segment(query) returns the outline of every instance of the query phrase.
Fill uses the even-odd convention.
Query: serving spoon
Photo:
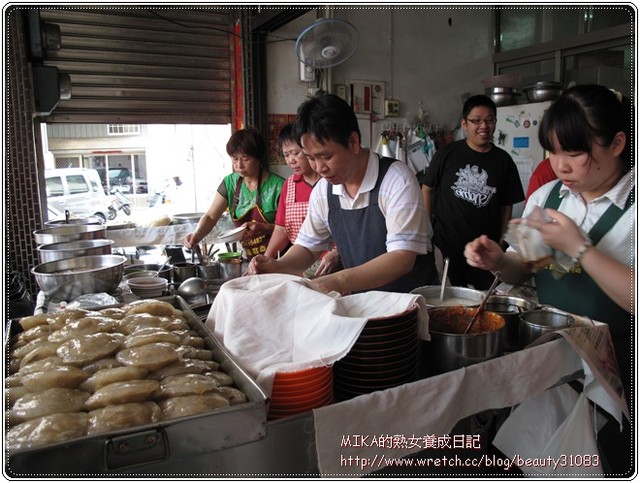
[[[475,322],[486,305],[490,296],[492,295],[500,280],[499,281],[500,271],[495,272],[495,277],[490,287],[487,291],[477,310],[472,318],[468,324],[463,334],[467,334],[474,322]]]
[[[442,304],[444,297],[445,288],[449,265],[449,259],[447,256],[444,260],[444,266],[443,270],[441,288],[440,290],[439,303]]]

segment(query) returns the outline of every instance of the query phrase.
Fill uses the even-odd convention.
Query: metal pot
[[[219,263],[212,263],[214,264],[202,265],[197,265],[197,276],[205,280],[219,279],[223,277],[222,276],[221,269]]]
[[[49,262],[38,265],[31,270],[40,289],[53,301],[71,301],[84,294],[105,292],[109,293],[116,290],[122,278],[126,257],[118,255],[90,255]]]
[[[575,320],[571,314],[554,308],[542,308],[531,310],[520,315],[519,337],[520,347],[526,347],[544,334],[566,328],[571,327]]]
[[[484,296],[484,292],[477,290],[464,287],[445,287],[443,302],[439,302],[441,286],[432,285],[416,288],[409,293],[422,295],[425,299],[427,308],[450,306],[454,305],[470,307],[478,307]]]
[[[557,82],[537,82],[527,86],[523,89],[528,101],[532,103],[537,102],[552,101],[557,99],[564,92],[564,84]]]
[[[60,220],[49,220],[44,223],[46,227],[54,227],[64,225],[73,225],[77,224],[84,225],[103,225],[105,221],[98,217],[89,217],[87,218],[71,218],[68,220],[64,219]]]
[[[180,214],[172,215],[172,224],[174,225],[179,224],[198,223],[200,219],[205,213],[184,213]]]
[[[70,225],[64,225],[36,230],[33,233],[35,241],[38,245],[63,242],[67,242],[79,240],[98,239],[102,239],[106,238],[106,227],[103,225],[90,225],[72,224]]]
[[[112,245],[115,243],[111,240],[105,239],[97,239],[95,240],[79,240],[68,242],[55,243],[42,245],[37,248],[39,255],[40,262],[45,263],[68,258],[89,255],[99,255],[103,254],[108,255],[112,253]]]
[[[197,276],[197,269],[195,263],[187,262],[182,262],[173,264],[173,279],[174,283],[178,284],[183,282],[188,279]]]
[[[485,89],[485,95],[494,101],[496,107],[508,106],[512,105],[517,104],[520,94],[516,88],[506,87],[491,87]]]
[[[491,359],[501,355],[500,337],[505,324],[504,318],[492,312],[483,311],[469,333],[463,334],[468,322],[475,313],[475,308],[451,307],[441,307],[428,310],[431,341],[426,343],[424,352],[426,371],[428,375],[435,375],[454,370]]]
[[[503,352],[512,352],[521,349],[519,339],[520,315],[535,308],[535,303],[526,299],[522,298],[503,295],[494,295],[489,297],[485,309],[500,315],[505,319],[505,327],[501,334],[501,343]]]

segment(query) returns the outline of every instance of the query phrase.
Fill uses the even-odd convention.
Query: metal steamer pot
[[[502,352],[512,352],[522,348],[519,338],[520,323],[520,316],[536,307],[535,303],[529,300],[522,298],[504,295],[494,295],[489,297],[485,308],[489,311],[499,314],[505,319],[505,326],[501,336]]]
[[[425,344],[425,353],[426,375],[431,376],[451,371],[500,356],[502,354],[500,341],[505,322],[503,317],[493,312],[483,311],[468,334],[463,333],[468,323],[475,313],[476,308],[458,307],[441,307],[429,309],[429,331],[431,340]]]
[[[529,311],[520,315],[519,338],[520,346],[524,348],[540,337],[548,333],[571,327],[575,321],[574,317],[569,313],[550,307],[545,307]]]
[[[80,256],[91,255],[108,255],[112,254],[112,250],[113,240],[105,239],[97,239],[93,240],[79,240],[68,242],[55,243],[40,245],[37,249],[41,263],[51,262],[58,260]]]
[[[39,245],[53,243],[70,242],[70,241],[94,239],[106,239],[106,227],[103,225],[94,225],[70,224],[40,229],[33,232],[35,242]]]
[[[440,297],[441,285],[431,285],[417,288],[409,292],[412,294],[418,294],[424,297],[428,308],[458,305],[469,307],[477,307],[481,302],[484,296],[484,292],[479,290],[463,287],[453,287],[447,286],[444,291],[443,302],[440,302]]]

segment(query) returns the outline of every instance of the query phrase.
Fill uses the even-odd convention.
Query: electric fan
[[[317,69],[332,67],[342,63],[352,56],[358,46],[359,36],[355,27],[349,22],[338,19],[319,19],[303,31],[297,39],[295,46],[297,56],[304,65]]]

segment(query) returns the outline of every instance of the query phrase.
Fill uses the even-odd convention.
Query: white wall
[[[363,145],[368,146],[376,142],[380,131],[394,121],[401,127],[405,117],[411,121],[417,115],[420,100],[426,109],[430,123],[443,125],[450,129],[458,128],[463,95],[483,93],[482,79],[492,75],[492,41],[491,26],[492,10],[487,7],[384,6],[378,7],[340,6],[333,11],[334,17],[350,21],[358,30],[360,39],[358,49],[350,59],[332,69],[332,85],[343,83],[348,79],[384,81],[386,97],[400,101],[400,117],[378,121],[370,125],[366,119],[361,122]],[[315,83],[307,83],[299,81],[299,64],[294,48],[295,40],[271,43],[267,51],[268,113],[295,113],[297,107],[306,97],[309,87],[315,88]],[[311,11],[274,33],[278,36],[294,39],[316,19],[316,11]]]

